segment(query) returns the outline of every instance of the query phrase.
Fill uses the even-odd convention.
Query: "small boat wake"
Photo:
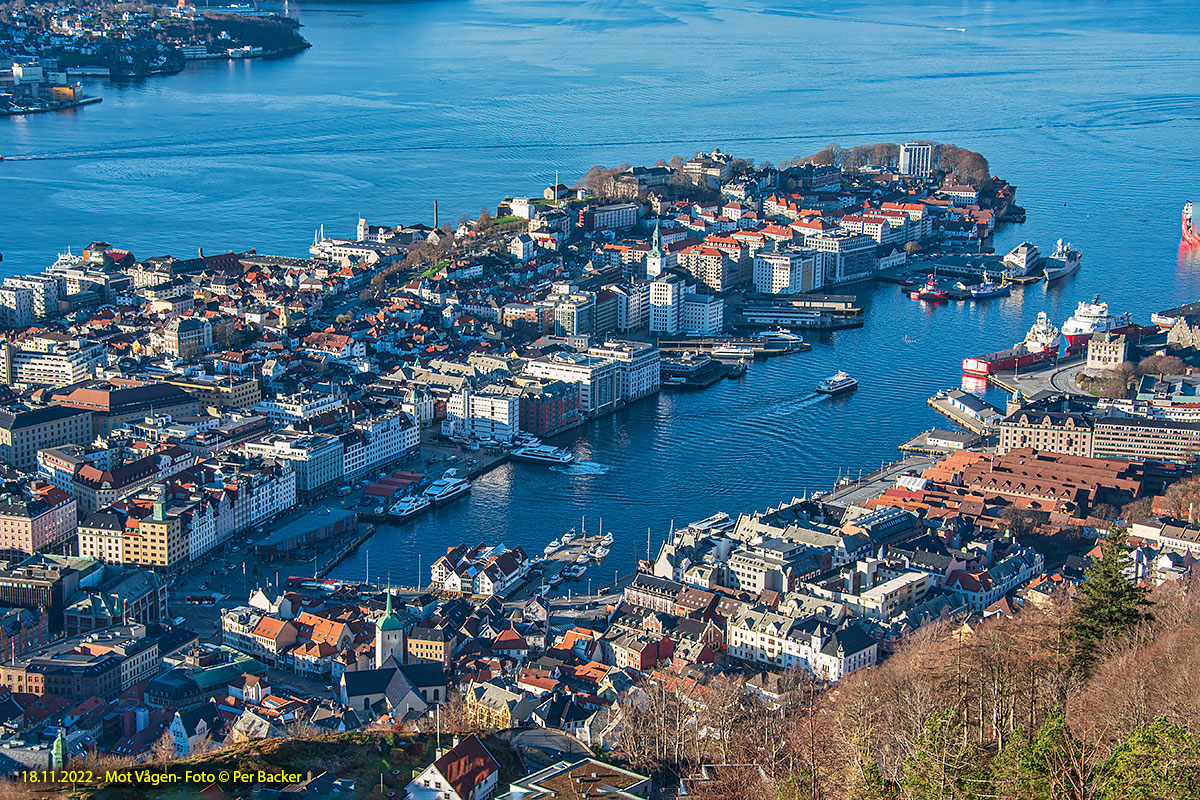
[[[590,476],[606,474],[612,470],[611,466],[592,461],[578,460],[568,465],[557,465],[549,467],[550,471],[557,472],[569,476]]]
[[[823,394],[814,392],[805,396],[781,402],[768,407],[765,411],[787,414],[817,405],[829,399],[830,395]]]

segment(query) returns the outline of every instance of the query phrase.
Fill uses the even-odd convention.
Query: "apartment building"
[[[55,486],[38,481],[24,483],[9,483],[0,488],[0,551],[12,555],[29,555],[39,551],[59,552],[74,539],[77,524],[76,501],[70,494]]]
[[[0,345],[0,380],[11,386],[25,387],[44,386],[65,386],[83,381],[93,376],[97,367],[107,363],[107,352],[103,345],[91,343],[84,339],[44,334],[36,338],[23,340],[19,343],[5,342]]]
[[[616,363],[618,380],[618,397],[627,402],[659,392],[661,381],[660,368],[661,354],[657,347],[644,342],[610,339],[601,344],[592,346],[586,351],[586,355],[601,359],[607,359]]]
[[[338,437],[320,433],[306,434],[282,431],[273,433],[259,440],[247,443],[242,447],[248,455],[272,458],[291,462],[295,472],[296,493],[301,498],[308,498],[318,493],[332,488],[342,481],[344,473],[343,445]]]
[[[0,462],[24,470],[32,470],[37,464],[38,450],[70,444],[84,444],[92,439],[92,415],[88,410],[56,406],[37,406],[25,404],[14,404],[0,410]]]
[[[604,358],[599,358],[579,353],[554,353],[531,361],[527,364],[526,373],[532,376],[553,381],[561,381],[579,386],[579,409],[586,414],[598,414],[613,408],[620,399],[617,362]]]

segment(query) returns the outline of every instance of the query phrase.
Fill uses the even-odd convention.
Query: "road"
[[[914,455],[902,459],[845,486],[837,488],[822,496],[819,500],[829,505],[844,507],[863,503],[880,495],[893,484],[896,479],[909,470],[920,472],[939,460],[936,456]]]

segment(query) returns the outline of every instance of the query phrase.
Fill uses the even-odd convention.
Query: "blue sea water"
[[[559,174],[569,182],[595,164],[644,163],[716,147],[758,160],[776,161],[824,147],[928,137],[981,151],[997,173],[1017,185],[1029,222],[1000,232],[998,251],[1028,239],[1047,249],[1064,236],[1084,252],[1083,269],[1050,289],[1037,285],[995,301],[926,307],[885,286],[855,288],[868,310],[864,329],[819,336],[812,352],[755,365],[746,377],[696,394],[663,394],[583,427],[562,440],[586,464],[560,472],[528,463],[504,466],[479,480],[470,498],[373,539],[372,573],[412,582],[417,558],[465,538],[526,544],[533,552],[585,516],[599,518],[618,536],[612,559],[595,576],[629,567],[649,528],[659,540],[675,522],[765,506],[897,457],[896,444],[941,421],[923,403],[930,393],[959,383],[961,358],[1010,346],[1043,309],[1060,325],[1079,301],[1099,292],[1117,310],[1139,315],[1200,296],[1200,261],[1178,251],[1180,206],[1200,192],[1200,46],[1193,2],[852,2],[722,2],[423,0],[416,2],[301,3],[300,12],[312,50],[281,60],[190,65],[183,74],[121,86],[90,84],[105,102],[71,112],[0,121],[0,249],[4,274],[43,269],[64,247],[102,238],[141,256],[256,247],[261,251],[303,255],[316,227],[347,236],[359,214],[376,222],[431,221],[434,199],[450,221],[508,195],[538,192]],[[810,403],[812,385],[841,367],[859,377],[863,387],[852,396]],[[365,550],[334,574],[361,578]]]

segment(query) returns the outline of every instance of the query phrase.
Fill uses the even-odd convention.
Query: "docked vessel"
[[[440,505],[451,501],[469,492],[471,488],[470,482],[465,479],[454,477],[440,479],[431,484],[423,493],[434,505]]]
[[[1059,353],[1061,338],[1059,330],[1053,326],[1045,312],[1039,312],[1037,319],[1023,341],[1006,350],[977,357],[965,358],[962,363],[963,372],[969,375],[984,376],[998,372],[1009,371],[1056,359]]]
[[[561,540],[563,545],[568,544],[575,540],[577,535],[575,529],[573,528],[563,535]]]
[[[1024,277],[1029,275],[1043,264],[1043,258],[1036,245],[1029,242],[1022,242],[1003,257],[1006,277]]]
[[[545,556],[549,556],[558,551],[561,547],[561,543],[557,539],[554,539],[544,548],[543,552]]]
[[[976,299],[983,299],[1010,294],[1010,288],[1007,283],[1003,282],[997,284],[992,281],[990,275],[986,272],[983,273],[983,282],[979,284],[970,290],[971,296]]]
[[[401,498],[389,509],[389,516],[398,521],[403,521],[418,514],[431,506],[431,499],[424,495],[412,495]]]
[[[743,346],[729,345],[721,345],[714,348],[711,352],[712,357],[719,360],[736,360],[749,359],[753,358],[755,354],[753,348]]]
[[[613,533],[607,531],[602,537],[600,541],[600,545],[607,547],[612,545],[614,541]]]
[[[1051,282],[1076,272],[1081,265],[1081,253],[1073,249],[1070,243],[1059,239],[1056,244],[1056,248],[1052,255],[1045,260],[1043,270],[1047,282]]]
[[[574,456],[565,450],[548,445],[540,444],[514,448],[510,453],[513,458],[522,460],[554,464],[568,464],[574,461]]]
[[[1061,332],[1067,343],[1068,349],[1075,350],[1082,349],[1093,334],[1108,332],[1116,334],[1126,333],[1133,327],[1131,316],[1127,313],[1117,316],[1110,315],[1108,303],[1100,301],[1100,296],[1096,295],[1091,302],[1079,302],[1075,312],[1062,326]]]
[[[816,389],[817,393],[832,395],[853,391],[858,388],[858,381],[842,370],[834,375],[823,380],[817,385]]]
[[[804,340],[802,336],[791,331],[785,328],[777,328],[777,329],[765,331],[761,336],[766,340],[768,347],[781,348],[786,352],[792,352],[804,348]]]
[[[1183,206],[1182,219],[1182,241],[1190,245],[1200,246],[1200,233],[1197,232],[1193,216],[1193,205],[1190,200]]]
[[[596,547],[592,552],[592,557],[598,562],[603,561],[610,554],[610,548],[601,545]]]
[[[910,298],[928,301],[942,301],[948,299],[948,292],[939,286],[935,276],[930,273],[925,284],[917,290],[910,292]]]

